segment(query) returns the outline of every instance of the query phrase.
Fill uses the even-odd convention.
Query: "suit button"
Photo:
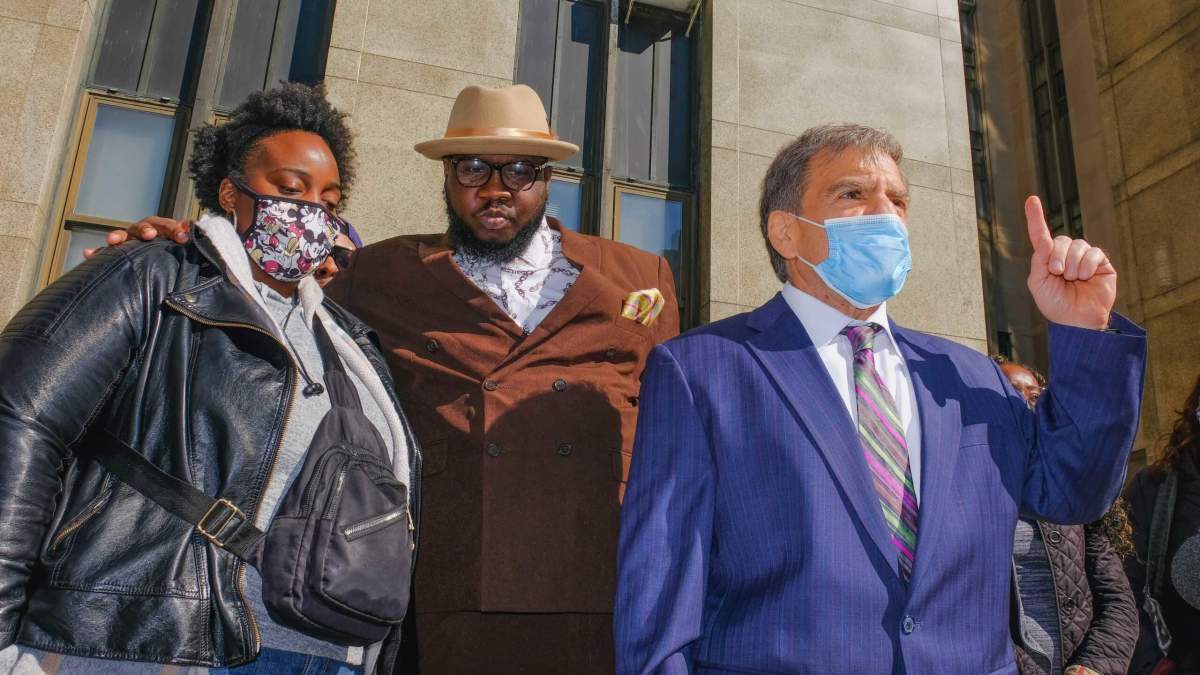
[[[440,346],[437,340],[431,339],[426,342],[425,346],[425,350],[429,353],[435,353],[440,350]]]
[[[552,387],[556,392],[562,392],[566,390],[568,386],[566,381],[562,378],[558,378],[553,382]]]
[[[500,385],[496,381],[490,380],[486,380],[483,385],[484,389],[488,391],[496,391]]]
[[[906,635],[912,634],[915,631],[916,623],[912,616],[904,616],[901,626],[902,632]]]
[[[572,444],[568,443],[561,443],[558,447],[557,451],[559,455],[564,457],[569,456],[573,452],[573,448]]]
[[[1057,545],[1062,542],[1062,537],[1061,533],[1057,530],[1051,530],[1047,536],[1047,540],[1052,544]]]
[[[486,449],[487,454],[492,457],[498,457],[501,453],[501,448],[495,443],[488,443]]]
[[[617,354],[616,348],[610,347],[605,351],[604,357],[608,360],[614,360]]]
[[[1075,613],[1076,604],[1074,598],[1066,598],[1063,602],[1063,609],[1066,613],[1071,614]]]

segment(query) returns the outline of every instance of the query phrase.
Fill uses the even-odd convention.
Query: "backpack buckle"
[[[224,537],[228,535],[233,535],[246,520],[245,514],[235,505],[227,499],[222,498],[216,500],[196,525],[197,531],[212,543],[221,548],[226,548]]]

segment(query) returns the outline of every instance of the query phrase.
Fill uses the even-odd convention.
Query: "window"
[[[1013,336],[1011,332],[1007,331],[996,331],[996,348],[995,352],[1010,360],[1013,358]]]
[[[60,221],[44,280],[48,282],[83,260],[82,249],[99,246],[110,229],[123,228],[147,215],[194,216],[196,211],[187,177],[180,174],[187,160],[186,131],[197,123],[219,119],[252,92],[283,80],[318,82],[323,76],[334,0],[247,0],[228,4],[205,0],[110,0],[83,89],[75,148],[64,171],[66,186]],[[216,12],[214,6],[228,7],[230,11]]]
[[[1022,0],[1023,20],[1033,102],[1039,177],[1048,222],[1054,235],[1065,234],[1072,237],[1081,237],[1083,233],[1082,220],[1074,161],[1066,93],[1066,87],[1056,15],[1055,0]]]
[[[562,137],[581,146],[578,155],[556,164],[546,211],[574,230],[613,238],[667,258],[674,274],[683,321],[689,323],[695,229],[695,189],[693,135],[696,108],[694,28],[689,32],[690,15],[667,12],[638,3],[592,0],[521,0],[516,80],[533,86],[546,104],[552,128]]]
[[[978,219],[990,223],[992,219],[992,200],[990,174],[987,160],[988,156],[983,116],[982,88],[978,72],[978,52],[976,20],[976,0],[959,0],[960,24],[966,87],[970,142],[975,199]]]

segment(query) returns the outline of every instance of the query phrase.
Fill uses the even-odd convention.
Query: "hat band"
[[[506,137],[533,138],[549,140],[558,140],[557,136],[551,133],[512,127],[492,127],[488,128],[462,128],[448,129],[443,138],[478,137]]]

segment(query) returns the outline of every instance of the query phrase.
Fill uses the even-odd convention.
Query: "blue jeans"
[[[293,652],[263,648],[255,661],[233,668],[214,668],[209,671],[211,675],[361,675],[362,668],[328,658]]]

